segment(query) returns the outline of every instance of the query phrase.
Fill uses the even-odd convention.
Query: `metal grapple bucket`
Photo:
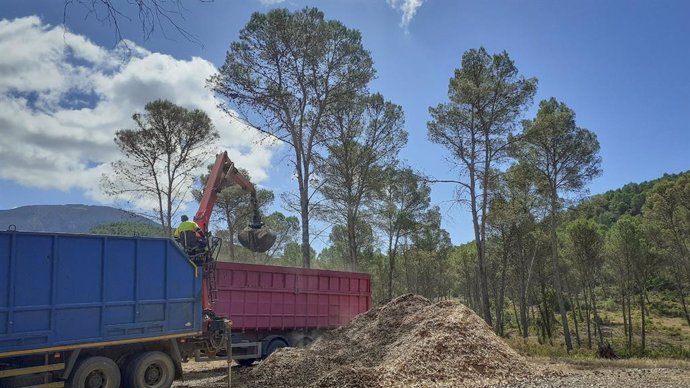
[[[258,252],[263,253],[267,251],[272,247],[276,240],[276,235],[272,233],[265,227],[255,227],[249,226],[238,233],[238,239],[242,246],[254,252]]]

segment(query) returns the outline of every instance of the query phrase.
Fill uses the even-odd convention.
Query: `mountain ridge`
[[[29,205],[0,211],[0,230],[8,229],[13,225],[18,231],[47,232],[86,233],[94,227],[120,222],[145,224],[155,226],[155,222],[132,212],[107,206],[76,204],[65,204],[63,205]]]
[[[576,216],[593,219],[597,222],[604,225],[609,226],[613,225],[622,215],[627,214],[634,216],[640,215],[643,207],[646,201],[647,194],[658,184],[665,181],[671,181],[690,173],[690,170],[677,173],[666,173],[657,178],[640,182],[629,182],[618,188],[609,190],[605,192],[592,195],[569,210]]]

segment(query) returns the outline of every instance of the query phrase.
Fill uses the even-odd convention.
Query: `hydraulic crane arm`
[[[238,238],[242,245],[253,251],[261,252],[265,252],[272,246],[275,241],[275,236],[263,228],[263,224],[261,220],[255,186],[243,175],[238,170],[228,156],[226,151],[217,155],[216,160],[207,179],[198,210],[194,218],[194,220],[206,234],[208,231],[208,227],[218,193],[226,187],[236,184],[240,186],[243,190],[249,193],[253,216],[252,221],[249,226],[239,233]]]
[[[208,226],[217,197],[218,193],[225,188],[233,184],[237,184],[244,190],[250,193],[250,195],[255,196],[255,188],[248,179],[241,175],[228,156],[226,151],[217,155],[216,160],[207,179],[197,213],[194,218],[194,220],[204,232],[208,232]]]

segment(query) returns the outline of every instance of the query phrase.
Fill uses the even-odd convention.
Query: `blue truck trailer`
[[[74,388],[169,387],[174,378],[181,376],[181,361],[204,345],[209,323],[202,316],[202,271],[173,240],[164,238],[129,237],[2,231],[0,235],[0,387],[70,387]]]
[[[244,366],[266,357],[280,346],[304,346],[319,332],[343,323],[370,307],[370,278],[367,274],[229,264],[216,266],[215,260],[220,246],[220,238],[210,236],[207,229],[218,191],[235,183],[249,194],[253,212],[252,222],[237,235],[242,246],[254,252],[265,252],[274,244],[276,236],[268,231],[261,220],[255,188],[223,152],[217,156],[206,183],[195,219],[198,230],[184,230],[178,239],[71,234],[0,231],[0,388],[20,387],[43,388],[169,388],[174,379],[182,377],[181,363],[189,359],[206,360],[220,356],[231,357]],[[231,322],[213,310],[238,317],[238,330],[230,333]],[[206,240],[205,249],[199,249],[198,238]]]

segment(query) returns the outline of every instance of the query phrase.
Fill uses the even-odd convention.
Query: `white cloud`
[[[402,12],[402,17],[401,21],[400,26],[406,29],[415,15],[418,9],[422,4],[425,0],[386,0],[389,5],[394,9]]]
[[[189,60],[179,60],[164,54],[150,52],[127,41],[130,57],[123,61],[122,47],[110,50],[96,45],[84,37],[44,23],[36,16],[11,20],[0,20],[0,103],[0,179],[9,180],[28,187],[79,190],[97,201],[110,202],[99,190],[100,176],[110,170],[110,162],[122,156],[113,141],[115,130],[133,126],[131,117],[134,112],[142,112],[145,103],[157,99],[168,99],[181,106],[203,109],[210,117],[221,135],[218,149],[227,149],[240,167],[246,168],[258,183],[266,179],[273,148],[266,144],[256,144],[260,137],[256,131],[230,119],[217,108],[218,101],[206,87],[206,79],[217,70],[209,61],[195,57]]]
[[[267,6],[275,5],[281,3],[282,3],[286,0],[259,0],[259,1],[262,5]]]

